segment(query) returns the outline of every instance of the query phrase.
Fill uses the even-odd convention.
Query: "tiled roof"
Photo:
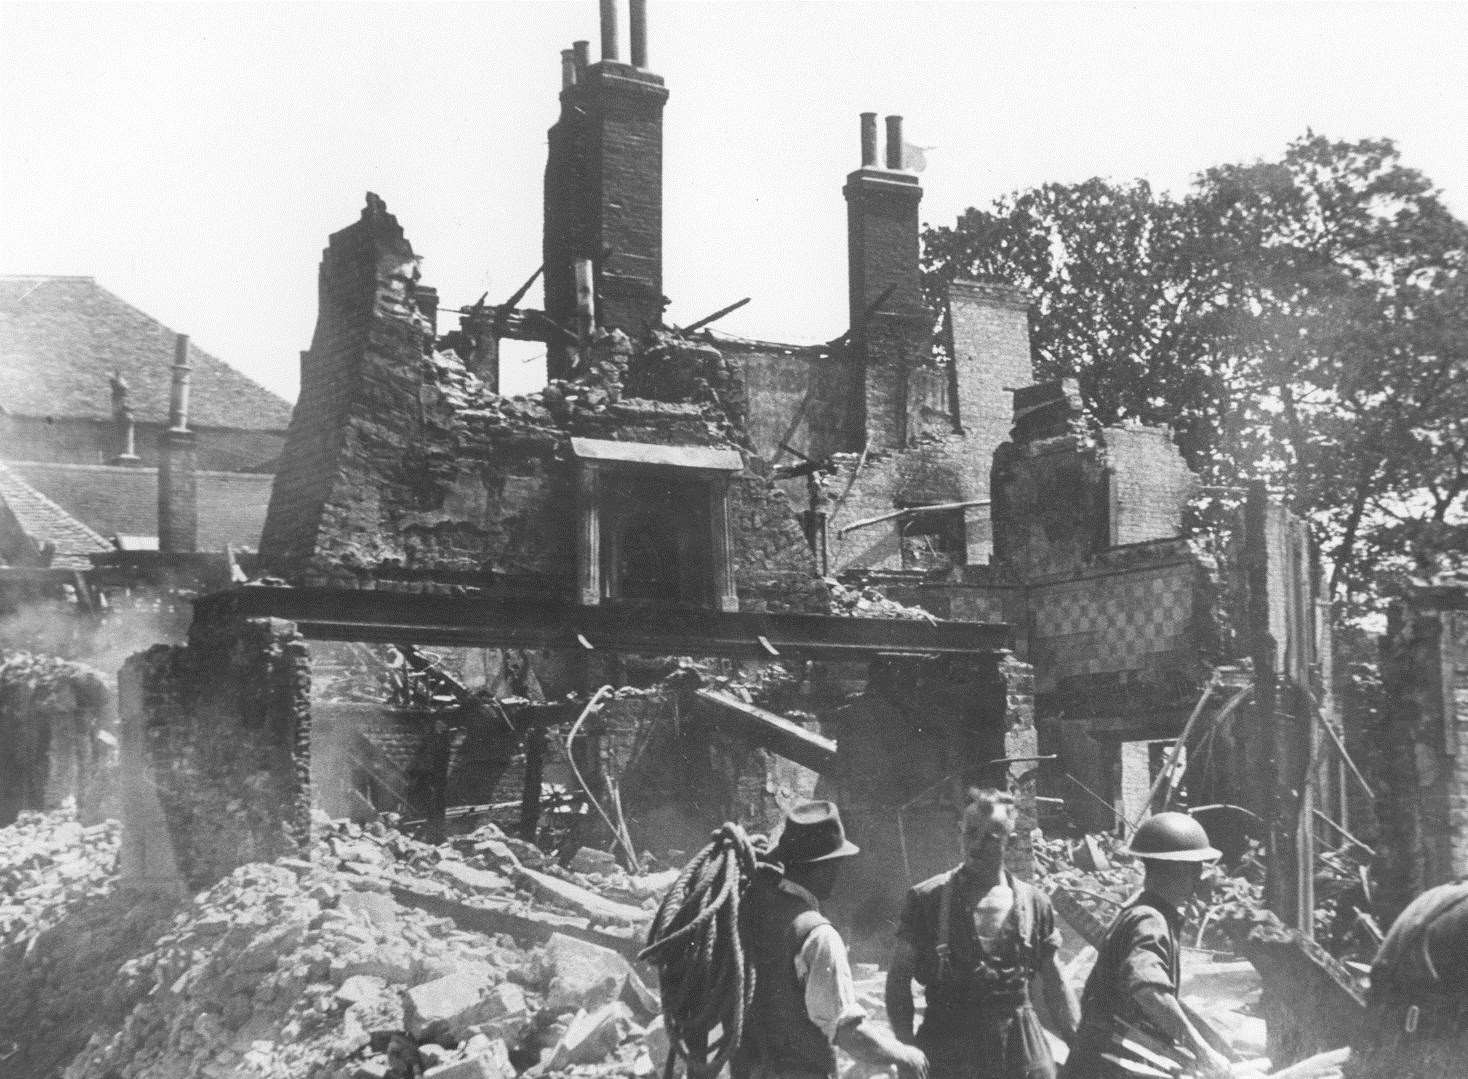
[[[111,546],[102,536],[68,513],[60,506],[27,483],[20,475],[0,464],[0,502],[15,519],[23,533],[38,545],[48,541],[56,546],[51,565],[56,568],[73,569],[89,569],[88,553],[110,550]]]
[[[8,468],[101,535],[157,536],[158,478],[155,468],[10,461]],[[267,474],[201,471],[196,473],[197,494],[198,548],[203,551],[220,551],[227,545],[257,550],[265,519],[273,477]]]
[[[108,418],[112,415],[110,374],[119,369],[129,387],[129,403],[138,421],[166,422],[176,333],[86,277],[0,276],[0,411],[33,416]],[[193,367],[190,426],[284,431],[290,421],[291,405],[190,342],[190,360]]]

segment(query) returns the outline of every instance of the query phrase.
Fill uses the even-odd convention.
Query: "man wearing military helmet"
[[[1186,813],[1164,812],[1147,819],[1133,834],[1129,852],[1142,860],[1146,872],[1142,891],[1116,917],[1098,951],[1096,963],[1083,991],[1080,1024],[1063,1074],[1066,1079],[1129,1079],[1166,1059],[1190,1060],[1192,1071],[1204,1079],[1230,1075],[1230,1062],[1207,1043],[1179,1002],[1181,907],[1196,893],[1206,865],[1219,857],[1202,826]]]

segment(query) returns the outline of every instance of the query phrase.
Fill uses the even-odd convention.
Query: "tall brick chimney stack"
[[[669,93],[661,77],[647,71],[646,0],[630,0],[631,64],[622,61],[616,0],[601,0],[601,60],[591,64],[586,42],[576,42],[570,55],[562,53],[561,115],[549,131],[543,242],[546,314],[568,332],[577,333],[577,260],[589,261],[593,285],[591,306],[595,327],[620,329],[634,337],[661,323],[664,306],[662,276],[662,112]],[[574,358],[574,346],[564,338],[551,343],[546,364],[550,378],[568,377]]]
[[[895,446],[905,428],[907,367],[928,354],[932,325],[922,302],[919,271],[919,204],[923,194],[916,175],[903,169],[902,117],[887,116],[885,163],[879,164],[876,113],[861,114],[861,167],[848,175],[843,191],[848,207],[850,350],[853,365],[864,376],[856,380],[861,398],[855,402],[853,443],[878,448]]]
[[[189,390],[191,369],[188,359],[189,337],[180,333],[176,338],[170,398],[169,426],[160,434],[158,483],[158,530],[159,550],[165,552],[194,552],[197,548],[196,436],[188,427]]]

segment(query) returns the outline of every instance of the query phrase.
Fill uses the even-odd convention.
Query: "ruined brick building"
[[[499,779],[513,771],[531,828],[554,748],[602,684],[631,687],[590,718],[572,752],[645,846],[688,848],[729,815],[767,825],[789,801],[821,789],[840,798],[865,850],[847,914],[874,936],[889,930],[903,886],[953,861],[953,804],[963,780],[1015,781],[1031,814],[1038,783],[1087,828],[1116,828],[1168,796],[1168,758],[1180,735],[1201,764],[1190,770],[1186,797],[1240,806],[1269,846],[1277,910],[1309,924],[1311,812],[1344,816],[1344,771],[1330,755],[1329,658],[1313,557],[1303,526],[1258,485],[1247,492],[1236,529],[1190,537],[1185,520],[1196,485],[1166,430],[1092,423],[1070,383],[1032,385],[1025,297],[1001,283],[956,282],[948,294],[941,351],[919,293],[919,182],[900,167],[901,119],[888,117],[883,156],[875,114],[861,116],[859,164],[843,185],[849,227],[850,327],[820,349],[675,330],[663,325],[661,123],[667,88],[647,67],[645,12],[635,3],[630,63],[621,60],[617,26],[604,24],[600,62],[583,41],[562,53],[561,113],[550,131],[545,186],[545,308],[473,306],[450,329],[403,228],[377,195],[325,247],[317,318],[259,549],[264,580],[201,601],[188,644],[136,656],[124,673],[124,749],[155,781],[130,790],[130,862],[136,874],[203,882],[241,859],[289,849],[306,835],[313,797],[340,813],[380,808],[359,779],[401,784],[408,757],[438,754],[439,776],[488,778],[458,788],[460,801],[504,798]],[[441,722],[324,692],[345,655],[337,642],[484,650],[481,696]],[[547,347],[549,385],[525,398],[499,394],[499,342],[537,340]],[[843,617],[830,576],[852,573],[912,607],[904,619]],[[757,687],[776,668],[778,687],[751,701],[722,691],[720,674]],[[694,656],[691,669],[651,658]]]

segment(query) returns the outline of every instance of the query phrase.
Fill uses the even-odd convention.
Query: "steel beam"
[[[714,655],[745,658],[860,659],[882,653],[958,656],[985,654],[1012,647],[1012,628],[1006,624],[844,617],[805,614],[728,612],[647,602],[614,601],[596,606],[583,606],[552,598],[500,595],[450,595],[386,591],[244,585],[199,598],[195,603],[195,617],[202,620],[272,617],[294,622],[306,638],[381,643],[407,643],[448,646],[603,650],[614,653]]]

